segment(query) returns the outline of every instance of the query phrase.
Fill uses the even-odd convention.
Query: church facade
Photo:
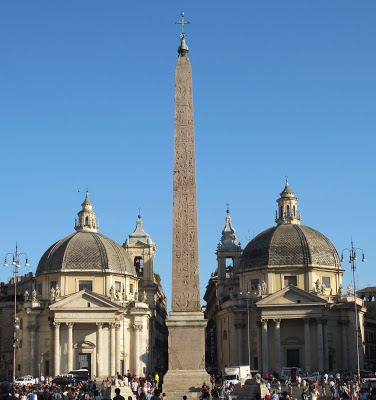
[[[287,182],[277,202],[276,225],[259,234],[243,250],[237,240],[228,210],[221,240],[216,251],[218,265],[209,282],[204,298],[207,302],[207,368],[222,371],[226,365],[249,365],[252,370],[281,373],[282,367],[300,367],[308,371],[329,371],[353,369],[357,354],[355,333],[360,336],[358,341],[360,366],[364,367],[364,329],[363,318],[366,310],[362,299],[356,298],[360,330],[356,333],[354,299],[351,286],[344,290],[342,283],[343,270],[335,247],[325,236],[309,227],[301,225],[301,217],[298,208],[298,201]]]
[[[21,309],[17,315],[20,319],[20,329],[17,333],[17,349],[16,354],[17,376],[28,374],[35,376],[63,374],[75,369],[86,368],[92,377],[103,378],[130,370],[133,375],[141,376],[167,366],[167,333],[165,322],[167,311],[166,299],[162,289],[154,274],[154,252],[157,246],[143,230],[140,215],[134,231],[122,246],[105,236],[98,233],[99,225],[87,192],[75,225],[76,232],[58,241],[45,252],[38,265],[32,291],[26,291]]]

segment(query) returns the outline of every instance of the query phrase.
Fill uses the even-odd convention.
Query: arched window
[[[296,208],[297,207],[293,206],[293,215],[295,218],[296,214]]]
[[[287,205],[286,210],[286,216],[289,217],[290,215],[290,209],[289,205]]]
[[[88,216],[86,216],[85,219],[85,226],[88,226],[89,224]]]
[[[284,207],[280,206],[280,216],[279,214],[280,218],[283,217],[283,208]]]

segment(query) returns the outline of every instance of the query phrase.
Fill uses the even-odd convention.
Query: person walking
[[[116,388],[115,391],[116,396],[112,399],[115,400],[125,400],[125,398],[124,397],[120,395],[120,388]]]

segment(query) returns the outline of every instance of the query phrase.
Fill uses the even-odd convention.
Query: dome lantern
[[[92,210],[93,206],[89,198],[89,193],[90,192],[86,191],[86,197],[84,201],[81,205],[82,205],[82,210],[78,214],[78,221],[76,218],[75,225],[75,230],[81,232],[97,232],[99,228],[99,221],[96,217],[96,213]]]
[[[288,179],[286,177],[286,184],[284,190],[280,194],[281,197],[277,200],[278,206],[278,210],[276,213],[276,218],[275,220],[278,225],[285,224],[300,224],[301,220],[301,216],[298,210],[297,204],[299,200],[295,197],[295,193],[291,189],[288,183]]]

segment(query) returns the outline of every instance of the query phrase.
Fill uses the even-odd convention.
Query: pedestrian
[[[120,395],[120,388],[116,388],[115,391],[116,396],[112,399],[115,400],[125,400],[123,396]]]
[[[298,375],[296,379],[297,385],[299,391],[300,393],[301,383],[302,380],[300,375]]]
[[[1,382],[0,387],[0,399],[3,400],[17,400],[17,398],[16,397],[11,395],[11,386],[9,382],[7,381],[3,381],[5,382]]]
[[[158,389],[156,389],[154,390],[154,394],[151,398],[151,400],[161,400],[160,395],[160,393]]]

